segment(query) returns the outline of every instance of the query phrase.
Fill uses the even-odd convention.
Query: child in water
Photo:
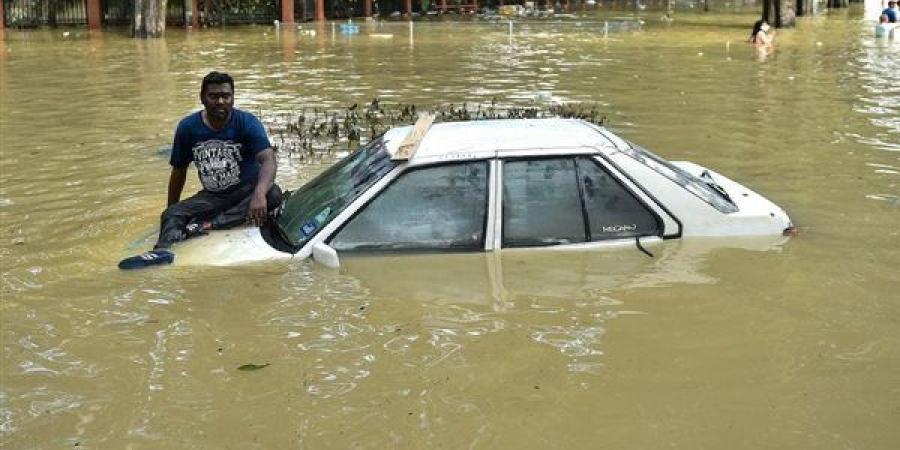
[[[757,20],[754,25],[749,40],[752,43],[758,48],[770,48],[773,46],[774,36],[774,29],[771,34],[769,34],[770,28],[769,24],[764,20]]]
[[[889,23],[889,18],[886,14],[882,14],[879,18],[879,24],[876,25],[875,30],[875,38],[879,38],[894,37],[894,25]]]

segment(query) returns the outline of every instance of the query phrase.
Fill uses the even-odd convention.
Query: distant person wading
[[[900,9],[897,2],[892,0],[888,2],[888,7],[883,10],[880,14],[887,16],[889,23],[898,23],[898,16],[900,16]]]
[[[881,39],[882,38],[888,38],[893,39],[895,32],[895,28],[894,24],[889,23],[889,19],[886,14],[882,14],[879,18],[879,22],[875,28],[875,38]]]
[[[262,124],[250,113],[234,108],[234,80],[225,73],[211,72],[202,80],[200,96],[204,109],[182,119],[176,129],[170,162],[171,170],[168,186],[168,206],[162,214],[159,237],[153,250],[122,260],[119,264],[120,269],[131,269],[174,262],[175,254],[167,249],[176,242],[204,234],[211,229],[225,229],[246,223],[259,226],[265,223],[270,212],[279,206],[281,201],[281,190],[274,182],[276,171],[275,155]],[[192,161],[196,166],[203,190],[180,202],[188,167]]]
[[[774,43],[774,36],[775,32],[770,27],[768,23],[764,20],[759,20],[755,22],[748,41],[758,48],[765,48],[767,49],[772,47]],[[771,34],[769,33],[771,29]]]

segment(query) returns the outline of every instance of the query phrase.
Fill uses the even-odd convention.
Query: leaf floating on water
[[[262,369],[270,365],[270,363],[266,363],[262,365],[252,364],[245,364],[238,367],[237,370],[244,371],[253,371]]]

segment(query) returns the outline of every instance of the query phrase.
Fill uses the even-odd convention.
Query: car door
[[[373,198],[362,206],[329,237],[327,243],[338,252],[419,251],[480,251],[484,249],[486,224],[488,219],[489,175],[489,161],[479,160],[429,166],[408,170],[401,174]]]
[[[663,222],[653,209],[627,188],[613,175],[589,155],[577,155],[503,160],[501,173],[500,240],[502,248],[577,248],[634,244],[636,238],[650,237],[661,238],[663,231]]]

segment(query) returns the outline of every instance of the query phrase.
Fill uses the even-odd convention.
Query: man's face
[[[234,100],[231,86],[227,83],[221,84],[213,84],[207,85],[205,92],[202,94],[201,99],[207,113],[207,115],[218,121],[223,121],[227,119],[233,107]]]

